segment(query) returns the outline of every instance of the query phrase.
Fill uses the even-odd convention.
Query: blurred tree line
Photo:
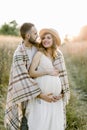
[[[4,23],[1,27],[0,30],[0,34],[3,35],[10,35],[19,36],[19,28],[17,22],[14,20],[8,23]]]

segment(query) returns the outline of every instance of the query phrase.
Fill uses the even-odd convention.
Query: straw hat
[[[57,43],[58,47],[61,43],[61,40],[57,31],[53,29],[48,28],[44,28],[42,29],[41,29],[39,33],[40,37],[41,37],[45,34],[49,33],[53,35],[56,39],[57,41]]]

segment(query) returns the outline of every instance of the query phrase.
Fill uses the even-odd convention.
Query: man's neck
[[[27,47],[31,48],[33,46],[32,43],[25,41],[24,40],[25,47]]]

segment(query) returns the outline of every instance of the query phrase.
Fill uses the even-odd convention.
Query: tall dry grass
[[[8,36],[2,36],[4,35],[0,36],[0,130],[5,130],[4,125],[4,113],[6,98],[7,90],[8,86],[7,88],[8,84],[9,76],[11,66],[12,58],[14,51],[17,46],[21,40],[21,39],[20,37]]]
[[[64,55],[65,59],[65,61],[68,73],[69,80],[71,93],[71,97],[69,105],[67,107],[67,129],[65,130],[86,130],[87,128],[87,109],[86,111],[87,105],[87,67],[87,42],[77,42],[75,43],[63,44],[60,48]],[[20,42],[22,38],[10,36],[0,36],[0,130],[5,130],[3,123],[4,119],[4,113],[6,98],[7,90],[9,75],[12,59],[13,54],[15,49]]]
[[[21,40],[23,40],[19,37],[13,36],[8,36],[0,35],[0,48],[3,46],[11,48],[15,48],[20,41]]]
[[[21,40],[21,38],[12,36],[2,36],[4,35],[0,36],[0,84],[7,84],[8,80],[8,76],[11,64],[12,58],[14,51],[18,44]]]
[[[61,49],[64,54],[65,59],[68,70],[70,74],[70,77],[75,78],[75,83],[77,83],[79,87],[76,87],[76,89],[80,88],[81,90],[81,88],[85,91],[83,92],[87,92],[86,86],[87,80],[86,82],[87,76],[87,71],[86,67],[87,63],[87,41],[82,42],[70,43],[62,46]],[[83,86],[85,87],[82,87]]]
[[[69,80],[71,92],[71,97],[70,102],[67,108],[67,130],[86,130],[87,128],[87,66],[86,68],[87,64],[87,41],[82,41],[84,42],[77,42],[73,43],[65,44],[62,45],[61,49],[64,55],[67,69],[68,73]]]

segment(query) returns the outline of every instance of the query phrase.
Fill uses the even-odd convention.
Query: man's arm
[[[70,91],[68,77],[67,72],[65,64],[64,57],[61,51],[59,49],[58,54],[58,56],[56,60],[55,60],[53,64],[55,68],[59,70],[59,77],[61,82],[62,88],[62,92],[64,95],[64,103],[65,105],[68,104],[70,97]]]
[[[26,67],[26,65],[24,61],[24,60],[28,60],[28,59],[27,55],[22,55],[24,54],[23,53],[19,51],[17,52],[16,52],[13,58],[13,62],[11,75],[11,79],[9,85],[10,86],[12,86],[13,90],[13,102],[19,103],[24,101],[29,100],[35,97],[41,93],[41,91],[37,84],[35,80],[30,77],[28,71]],[[25,58],[23,57],[25,56]]]

